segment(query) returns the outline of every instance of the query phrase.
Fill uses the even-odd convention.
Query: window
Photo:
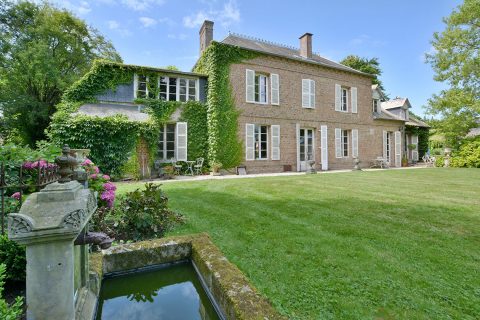
[[[255,125],[254,137],[255,141],[254,145],[255,151],[255,159],[267,159],[268,157],[268,126],[262,125]]]
[[[161,126],[160,131],[158,147],[158,155],[160,160],[170,160],[171,158],[175,158],[175,130],[176,124],[166,124],[163,126]]]
[[[246,102],[249,103],[267,104],[269,99],[269,91],[268,87],[271,86],[271,105],[279,105],[279,74],[264,74],[255,72],[254,70],[246,69],[246,76],[245,80],[246,88]]]
[[[197,79],[191,79],[163,76],[155,77],[155,81],[158,81],[157,85],[158,87],[158,97],[153,96],[154,92],[149,91],[149,83],[154,80],[146,76],[138,75],[136,78],[136,98],[144,98],[148,96],[151,98],[156,98],[168,101],[180,101],[184,102],[186,101],[197,100]]]
[[[341,111],[346,112],[348,111],[348,91],[350,91],[346,88],[341,87]]]
[[[377,110],[379,110],[378,106],[379,104],[379,100],[377,99],[373,99],[373,111],[374,113],[378,113],[379,111]]]
[[[386,159],[389,163],[390,160],[391,154],[391,142],[392,134],[391,132],[387,132],[386,139]]]
[[[302,79],[302,107],[307,108],[315,108],[315,81],[310,79]]]
[[[139,98],[146,98],[148,93],[148,77],[144,75],[138,75],[138,81],[136,97]]]
[[[262,103],[267,103],[267,78],[265,75],[259,74],[255,74],[255,102]]]
[[[348,157],[349,153],[349,134],[348,130],[342,130],[342,138],[341,136],[342,142],[342,156],[344,157]]]

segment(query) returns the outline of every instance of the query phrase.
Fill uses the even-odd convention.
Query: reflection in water
[[[106,320],[139,319],[149,319],[176,320],[185,319],[214,320],[219,319],[203,288],[193,267],[190,263],[184,263],[165,268],[110,278],[103,281],[97,311],[97,320],[102,319]]]

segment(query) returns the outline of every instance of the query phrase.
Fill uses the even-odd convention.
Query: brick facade
[[[372,93],[370,77],[279,57],[263,55],[240,64],[232,64],[230,72],[230,80],[232,84],[234,100],[240,113],[238,128],[239,136],[245,143],[246,123],[261,125],[280,125],[280,160],[270,160],[270,153],[267,160],[244,160],[243,164],[247,167],[247,172],[251,173],[262,172],[281,172],[285,170],[285,166],[291,166],[293,171],[297,171],[297,127],[313,129],[314,135],[314,157],[317,169],[321,169],[320,126],[326,125],[328,129],[328,169],[344,169],[353,168],[351,136],[349,143],[349,156],[345,158],[335,158],[335,128],[346,130],[357,129],[359,137],[358,143],[359,155],[363,167],[369,166],[370,162],[377,157],[383,155],[383,131],[395,132],[404,126],[404,121],[380,120],[374,120],[372,112]],[[250,69],[263,74],[278,74],[280,82],[280,105],[246,103],[246,69]],[[357,88],[357,99],[358,113],[351,113],[350,107],[348,113],[335,111],[335,84]],[[315,81],[315,109],[302,108],[302,79],[311,79]]]

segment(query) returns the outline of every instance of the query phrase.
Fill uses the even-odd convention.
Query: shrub
[[[476,138],[478,139],[464,141],[460,147],[458,152],[454,153],[451,160],[451,167],[467,167],[480,168],[480,138]]]
[[[435,167],[443,167],[444,165],[444,161],[445,157],[443,156],[436,156],[435,161]]]
[[[125,195],[121,198],[120,205],[116,206],[114,213],[116,236],[117,240],[141,240],[162,237],[177,224],[183,223],[183,216],[168,209],[168,198],[157,184],[147,183],[143,190],[138,189]]]
[[[10,305],[2,298],[3,294],[3,288],[4,284],[6,267],[4,264],[0,264],[0,313],[1,319],[8,320],[12,320],[19,319],[22,315],[23,311],[22,304],[23,306],[23,301],[22,297],[17,297],[14,303]]]
[[[6,272],[5,279],[9,280],[24,281],[26,274],[26,258],[25,247],[18,244],[12,240],[8,239],[7,235],[0,235],[0,260],[2,264],[5,264]]]

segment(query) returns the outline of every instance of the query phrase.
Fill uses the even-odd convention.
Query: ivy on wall
[[[238,117],[239,113],[235,106],[232,91],[232,87],[229,80],[231,64],[239,63],[245,60],[252,59],[260,54],[237,47],[224,44],[213,41],[204,52],[194,68],[194,72],[202,73],[208,75],[207,112],[208,140],[208,156],[210,164],[215,163],[221,163],[224,168],[231,168],[236,166],[242,161],[243,155],[243,150],[242,143],[238,136]]]
[[[145,111],[150,114],[151,120],[147,122],[130,121],[127,117],[119,115],[100,118],[84,115],[73,115],[83,103],[96,101],[95,96],[109,89],[114,90],[118,85],[130,83],[135,72],[157,79],[158,73],[145,68],[131,66],[97,60],[89,72],[66,92],[53,117],[48,133],[53,142],[60,144],[68,143],[71,148],[87,148],[91,150],[90,157],[104,172],[118,176],[127,174],[135,176],[134,171],[138,169],[136,150],[139,140],[144,138],[148,146],[150,162],[152,163],[157,152],[160,125],[166,123],[178,108],[182,108],[181,120],[188,122],[188,148],[189,158],[206,157],[206,141],[208,134],[205,105],[198,102],[190,102],[184,103],[173,101],[165,101],[149,97],[135,100],[134,102],[145,106]],[[156,97],[158,93],[158,88],[155,81],[151,81],[148,86],[151,97]]]
[[[418,136],[418,146],[419,158],[421,158],[425,155],[428,150],[429,146],[429,128],[410,126],[406,126],[405,131],[407,134],[416,135]]]

